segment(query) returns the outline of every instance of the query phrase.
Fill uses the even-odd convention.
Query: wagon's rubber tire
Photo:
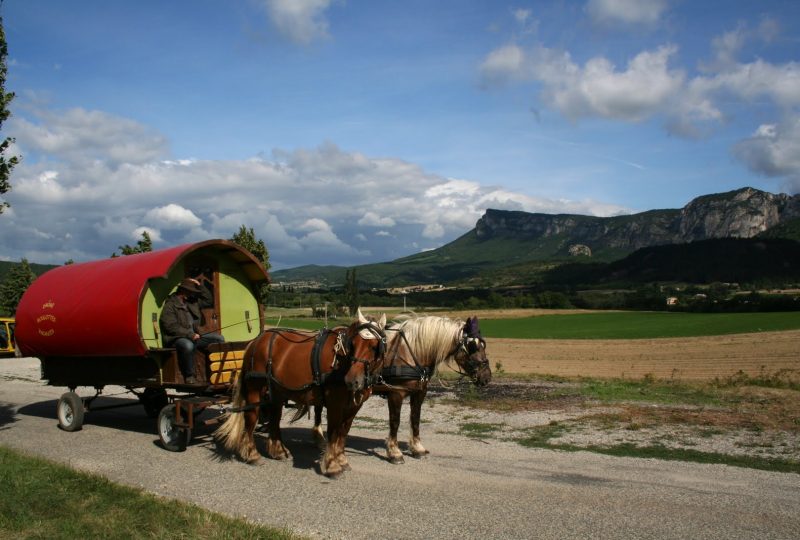
[[[150,418],[157,418],[161,410],[169,403],[169,399],[167,396],[166,390],[157,388],[145,388],[143,392],[139,395],[139,399],[143,406],[146,414]]]
[[[83,400],[74,392],[67,392],[60,397],[57,404],[57,415],[59,428],[68,432],[79,431],[82,427],[84,419],[85,408]]]
[[[191,438],[191,430],[187,428],[175,426],[174,424],[176,413],[176,407],[174,402],[163,407],[158,416],[157,424],[159,437],[164,448],[173,452],[184,452]]]

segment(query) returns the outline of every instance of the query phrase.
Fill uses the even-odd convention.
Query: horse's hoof
[[[429,455],[429,451],[426,450],[422,452],[413,452],[412,451],[411,456],[416,459],[421,459]]]
[[[401,456],[393,456],[388,458],[390,463],[397,465],[402,464],[404,464],[404,458]]]
[[[349,463],[346,463],[341,466],[343,471],[351,471],[352,469],[352,468]]]
[[[340,471],[336,472],[328,472],[324,473],[326,477],[332,480],[338,480],[341,476],[343,471]]]

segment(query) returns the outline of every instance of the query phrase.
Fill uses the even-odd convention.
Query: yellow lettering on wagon
[[[49,313],[48,313],[37,316],[36,322],[39,327],[37,330],[39,334],[44,337],[49,337],[55,334],[55,329],[51,327],[57,322],[56,316]],[[43,305],[43,309],[53,308],[55,304],[51,300]]]
[[[51,300],[47,300],[49,301],[47,302],[42,305],[42,309],[51,309],[55,307],[55,303]]]

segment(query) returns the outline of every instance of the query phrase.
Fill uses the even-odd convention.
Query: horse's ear
[[[379,325],[382,330],[384,327],[385,329],[387,320],[386,315],[387,314],[383,313],[379,321]]]
[[[357,313],[357,318],[359,323],[361,324],[365,324],[368,322],[367,320],[362,313],[359,306]]]
[[[473,337],[477,336],[479,333],[478,318],[476,316],[467,319],[465,326],[465,331],[468,336]]]

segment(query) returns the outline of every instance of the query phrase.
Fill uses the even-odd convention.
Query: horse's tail
[[[233,393],[231,401],[232,409],[226,421],[214,432],[214,439],[229,451],[240,453],[244,447],[245,437],[245,425],[244,412],[240,410],[246,404],[244,388],[245,380],[244,374],[240,370],[233,385]]]

